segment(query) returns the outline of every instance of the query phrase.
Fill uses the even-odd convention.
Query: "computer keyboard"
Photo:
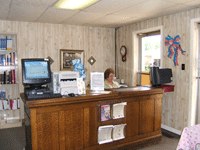
[[[41,99],[55,98],[59,98],[63,96],[62,95],[58,93],[57,94],[51,93],[45,93],[41,94],[31,94],[27,95],[27,100]]]
[[[59,93],[57,93],[53,94],[55,93],[50,93],[50,97],[53,98],[59,98],[63,96]]]

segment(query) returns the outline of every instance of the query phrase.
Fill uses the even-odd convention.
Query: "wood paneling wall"
[[[19,73],[18,80],[19,82],[20,92],[23,92],[23,88],[21,74],[21,59],[35,57],[45,58],[49,56],[53,58],[54,62],[51,67],[54,70],[59,70],[60,66],[59,49],[64,49],[85,50],[84,64],[86,69],[87,80],[86,78],[86,86],[90,81],[90,71],[104,71],[107,67],[115,68],[115,36],[114,38],[115,28],[110,28],[88,27],[67,25],[40,23],[36,23],[12,21],[6,21],[0,20],[0,33],[17,33],[17,47],[18,51]],[[163,67],[172,68],[173,74],[173,83],[175,86],[175,92],[165,93],[163,97],[162,108],[162,124],[169,126],[176,129],[181,130],[188,124],[188,118],[189,96],[188,92],[189,88],[189,77],[190,45],[190,20],[194,18],[200,18],[200,8],[191,10],[143,21],[138,22],[133,24],[121,27],[117,31],[117,56],[116,65],[117,63],[116,76],[119,78],[123,78],[129,86],[136,79],[133,75],[133,56],[139,55],[133,53],[133,44],[132,32],[159,26],[163,26],[164,37],[161,37],[164,39],[168,34],[174,37],[179,34],[181,38],[181,48],[186,51],[186,55],[181,55],[180,51],[178,56],[179,66],[174,66],[173,61],[167,57],[168,51],[168,47],[163,46]],[[121,62],[120,47],[124,44],[128,50],[127,58],[126,62]],[[96,63],[91,66],[87,61],[92,56],[96,59]],[[181,70],[181,64],[185,64],[187,70]]]
[[[178,13],[171,15],[156,18],[139,22],[119,28],[117,31],[117,75],[115,75],[119,78],[124,78],[126,83],[130,86],[136,78],[133,75],[133,57],[138,55],[133,53],[133,42],[132,33],[138,31],[159,26],[163,26],[163,31],[164,35],[163,40],[163,56],[162,54],[163,62],[163,67],[172,68],[173,74],[173,82],[171,83],[175,85],[175,91],[168,93],[164,93],[162,104],[162,124],[176,129],[181,130],[188,125],[189,95],[189,77],[190,71],[189,67],[190,57],[190,23],[191,19],[196,18],[200,18],[200,8]],[[174,37],[179,34],[181,38],[180,42],[182,49],[186,51],[185,55],[181,55],[180,50],[178,57],[179,66],[174,66],[173,60],[167,57],[168,51],[168,47],[164,45],[164,38],[168,35],[172,35],[170,36]],[[126,63],[121,61],[121,56],[119,50],[122,45],[126,46],[128,50],[127,55],[128,55]],[[185,64],[185,70],[181,70],[181,64]]]
[[[0,33],[13,33],[17,34],[17,45],[18,55],[19,73],[19,77],[18,81],[19,81],[20,92],[23,92],[22,78],[21,69],[21,58],[45,58],[49,56],[53,58],[54,62],[51,66],[51,70],[60,70],[60,49],[84,50],[84,54],[85,56],[84,60],[84,64],[86,71],[87,78],[86,79],[86,86],[90,81],[90,71],[99,71],[103,72],[109,67],[114,69],[115,65],[115,47],[114,36],[115,32],[114,28],[107,28],[91,27],[77,26],[56,24],[40,23],[25,22],[11,21],[5,21],[1,20],[0,23]],[[91,66],[87,61],[92,55],[96,59],[96,63]]]

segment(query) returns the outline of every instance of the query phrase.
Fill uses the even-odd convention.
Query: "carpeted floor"
[[[12,128],[6,129],[1,129],[0,132],[0,150],[23,150],[25,147],[25,127],[23,126],[21,127]]]
[[[179,139],[180,138],[176,137],[171,138],[164,136],[163,135],[162,142],[157,144],[142,148],[138,149],[139,150],[176,150],[179,140]]]
[[[0,150],[24,150],[25,144],[25,130],[24,126],[21,127],[5,129],[1,129],[0,132]],[[162,132],[163,134],[162,142],[157,144],[142,148],[138,149],[139,150],[175,150],[178,144],[179,140],[180,137],[176,135],[170,134],[167,133],[169,132]]]

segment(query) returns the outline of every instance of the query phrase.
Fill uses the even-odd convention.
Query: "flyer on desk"
[[[91,90],[98,91],[104,91],[104,72],[91,72],[90,74],[91,86]]]

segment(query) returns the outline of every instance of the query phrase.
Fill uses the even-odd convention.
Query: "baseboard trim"
[[[181,135],[182,131],[178,130],[168,126],[161,124],[161,128],[162,128],[169,131],[178,135]]]

